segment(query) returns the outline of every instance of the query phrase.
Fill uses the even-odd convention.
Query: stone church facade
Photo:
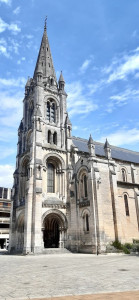
[[[47,35],[46,24],[45,25],[41,45],[33,77],[28,79],[25,88],[25,96],[23,102],[23,116],[18,131],[18,145],[16,161],[16,169],[14,173],[13,200],[11,219],[11,226],[10,243],[9,247],[11,252],[36,253],[42,253],[45,249],[52,248],[66,248],[74,252],[95,253],[100,253],[105,252],[107,244],[118,238],[121,242],[132,242],[133,239],[139,239],[139,153],[123,149],[109,145],[108,141],[104,144],[95,142],[90,135],[89,140],[78,138],[72,136],[72,125],[68,116],[66,103],[67,99],[67,95],[65,91],[65,82],[62,73],[61,73],[58,83],[56,77]]]

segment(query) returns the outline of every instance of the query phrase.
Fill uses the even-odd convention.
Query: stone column
[[[64,232],[63,228],[60,228],[60,233],[59,244],[59,248],[64,248]]]

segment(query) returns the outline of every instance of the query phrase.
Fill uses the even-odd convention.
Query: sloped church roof
[[[113,146],[110,145],[112,158],[115,159],[129,162],[138,163],[139,163],[139,152],[137,152],[125,149],[119,147]],[[78,148],[79,152],[83,152],[88,153],[88,144],[87,146],[88,140],[80,138],[74,137],[72,137],[73,144]],[[95,149],[96,155],[105,157],[105,154],[104,145],[105,144],[94,141],[95,147]]]

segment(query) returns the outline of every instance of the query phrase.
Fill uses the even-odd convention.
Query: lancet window
[[[48,163],[47,166],[47,192],[50,193],[54,193],[55,191],[55,168],[53,164],[52,163]]]
[[[88,209],[85,209],[83,212],[83,216],[82,214],[83,220],[83,229],[85,233],[89,232],[90,229],[89,226],[90,228],[89,224],[90,226],[89,221],[90,213]]]
[[[129,216],[129,212],[128,199],[126,193],[124,196],[125,208],[126,216]]]
[[[51,101],[47,101],[47,114],[46,112],[47,121],[55,123],[56,121],[56,106],[54,101],[50,100]]]
[[[86,226],[86,230],[88,233],[89,229],[89,217],[87,213],[85,217]]]
[[[121,172],[122,170],[122,179],[125,183],[127,181],[126,172],[124,168],[122,168]]]
[[[56,146],[57,144],[57,134],[58,133],[54,132],[53,137],[53,142]]]

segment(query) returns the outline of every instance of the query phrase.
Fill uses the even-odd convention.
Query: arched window
[[[85,174],[83,177],[83,188],[84,196],[86,199],[87,195],[87,177]]]
[[[51,143],[51,131],[49,129],[48,134],[48,143]]]
[[[57,134],[58,133],[54,132],[53,137],[53,142],[56,146],[57,144]]]
[[[56,104],[52,103],[51,110],[51,122],[55,122],[55,105]]]
[[[50,123],[50,102],[48,100],[47,105],[47,119]]]
[[[51,77],[50,82],[53,87],[53,78],[52,79]]]
[[[53,164],[52,163],[48,163],[47,168],[47,192],[50,193],[54,193],[55,191],[55,168]]]
[[[124,196],[125,208],[126,216],[129,216],[129,212],[128,199],[126,193]]]
[[[89,217],[87,213],[85,217],[86,225],[86,230],[88,233],[89,229]]]
[[[84,172],[81,176],[80,183],[81,181],[80,187],[79,185],[80,190],[80,194],[83,199],[86,198],[87,198],[88,194],[87,180],[87,176]]]
[[[122,169],[122,179],[125,183],[127,181],[126,178],[126,173],[125,169]]]

